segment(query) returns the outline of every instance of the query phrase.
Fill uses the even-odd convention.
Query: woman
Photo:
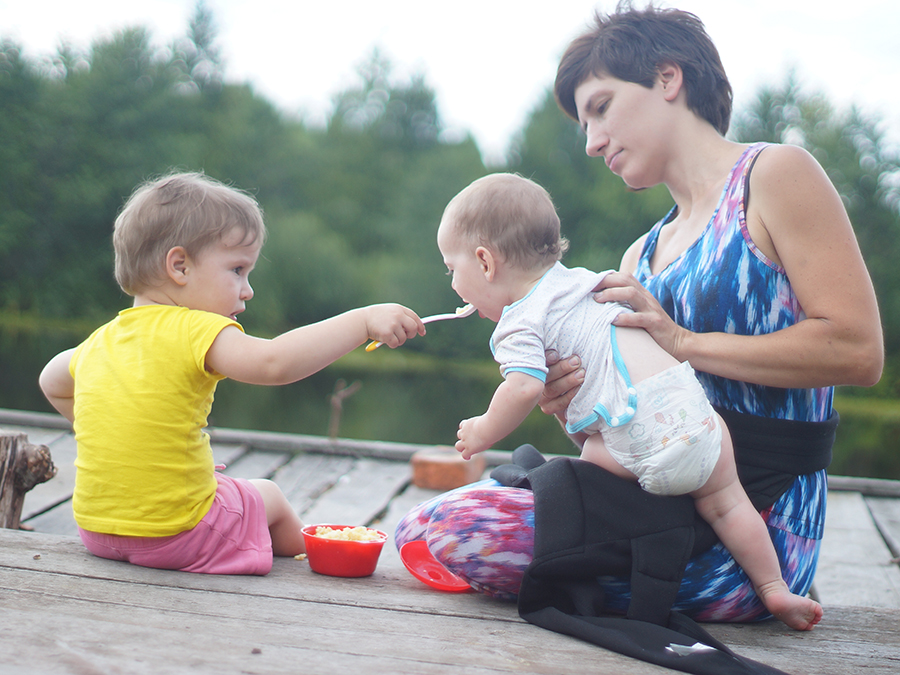
[[[572,42],[560,63],[555,89],[558,105],[585,130],[587,154],[602,159],[632,190],[665,184],[676,203],[671,212],[626,251],[619,272],[608,276],[599,289],[598,301],[626,301],[636,312],[618,317],[616,325],[644,327],[678,361],[688,360],[731,429],[764,429],[772,443],[736,448],[742,481],[766,520],[791,591],[805,595],[812,583],[824,521],[826,486],[824,469],[830,459],[830,444],[807,444],[792,437],[795,430],[833,429],[833,385],[871,386],[879,380],[884,359],[880,323],[873,289],[841,199],[817,162],[801,148],[783,145],[742,145],[725,140],[731,112],[731,90],[715,48],[697,17],[677,10],[625,8],[607,17],[598,16],[594,28]],[[439,497],[411,512],[397,528],[397,543],[424,537],[435,555],[482,591],[502,597],[514,597],[533,547],[533,508],[529,491],[481,483]],[[720,544],[690,561],[674,608],[703,621],[748,621],[767,616],[744,574]],[[541,408],[560,417],[584,377],[575,354],[560,361],[554,356]],[[628,605],[627,579],[604,579],[607,595],[621,609]]]

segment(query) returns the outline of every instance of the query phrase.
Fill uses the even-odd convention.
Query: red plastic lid
[[[448,569],[435,559],[429,550],[424,540],[409,541],[400,548],[400,556],[402,561],[411,574],[424,583],[438,590],[449,592],[464,592],[472,590],[468,583]]]

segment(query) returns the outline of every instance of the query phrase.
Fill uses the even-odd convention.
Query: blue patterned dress
[[[766,258],[749,238],[745,220],[747,185],[753,161],[766,145],[751,145],[733,167],[714,214],[702,235],[674,262],[654,276],[648,265],[657,244],[660,230],[673,213],[657,223],[647,236],[635,276],[650,290],[676,322],[694,332],[725,332],[748,335],[766,334],[797,323],[805,317],[782,268]],[[532,492],[485,481],[441,495],[413,509],[399,524],[394,536],[398,546],[413,539],[425,539],[434,556],[480,591],[498,598],[515,599],[525,569],[532,560],[534,518]],[[813,581],[824,525],[826,486],[825,471],[798,477],[776,503],[763,514],[781,564],[783,577],[793,592],[805,595]],[[718,544],[689,562],[674,608],[702,621],[750,621],[769,617],[747,577],[724,546]],[[808,421],[824,421],[831,415],[832,389],[784,389],[748,384],[697,372],[714,405],[762,416]],[[612,609],[626,610],[629,600],[629,580],[617,578],[600,578]]]

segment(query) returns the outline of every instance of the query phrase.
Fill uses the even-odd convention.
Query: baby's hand
[[[388,303],[384,304],[372,305],[366,308],[366,330],[369,338],[383,343],[392,348],[398,347],[416,335],[425,335],[425,327],[415,312],[399,304]]]
[[[457,437],[459,439],[455,445],[456,450],[460,452],[463,458],[467,460],[476,454],[482,452],[490,447],[490,442],[479,435],[477,431],[478,423],[481,418],[480,416],[473,418],[467,419],[460,422]]]

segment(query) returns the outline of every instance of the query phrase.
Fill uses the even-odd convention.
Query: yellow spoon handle
[[[458,318],[463,318],[469,316],[475,311],[475,307],[471,303],[459,308],[453,313],[448,313],[429,316],[421,319],[424,325],[434,321],[439,321]],[[365,351],[369,352],[373,351],[383,344],[383,342],[373,340],[366,346]]]

